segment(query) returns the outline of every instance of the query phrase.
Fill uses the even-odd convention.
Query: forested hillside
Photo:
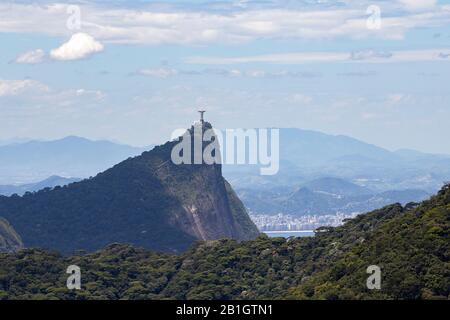
[[[14,254],[0,254],[0,296],[4,299],[163,299],[327,299],[449,299],[450,289],[450,186],[446,186],[436,196],[420,204],[410,204],[404,207],[396,204],[357,217],[336,228],[324,228],[312,238],[285,239],[262,236],[255,240],[239,243],[233,240],[222,240],[198,242],[188,251],[181,255],[161,254],[117,244],[92,254],[63,257],[58,254],[35,249],[27,249]],[[65,268],[72,264],[80,265],[82,272],[82,290],[69,292],[65,287],[66,279]],[[368,265],[378,265],[382,272],[381,290],[367,290],[366,285]]]
[[[62,187],[48,188],[32,193],[27,193],[22,197],[15,195],[10,197],[0,196],[0,215],[7,219],[21,236],[26,247],[36,247],[54,250],[70,255],[77,250],[95,251],[115,242],[131,244],[149,249],[168,252],[180,252],[189,248],[194,240],[209,240],[225,238],[248,240],[256,238],[259,233],[256,227],[250,219],[244,206],[223,177],[220,164],[208,165],[204,163],[195,165],[185,164],[176,165],[171,160],[171,151],[178,141],[171,141],[133,158],[128,159],[103,172],[92,178],[70,184]],[[203,129],[212,127],[209,123],[205,123]]]

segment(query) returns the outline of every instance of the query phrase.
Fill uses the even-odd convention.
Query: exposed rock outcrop
[[[10,224],[4,219],[0,217],[0,252],[14,252],[24,247],[21,239],[19,235],[18,235]]]

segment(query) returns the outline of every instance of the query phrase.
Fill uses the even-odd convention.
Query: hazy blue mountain
[[[418,189],[395,190],[380,192],[375,191],[338,178],[326,177],[304,183],[299,186],[294,188],[282,187],[274,187],[271,189],[239,189],[238,194],[245,205],[253,214],[266,214],[271,215],[281,213],[295,216],[312,215],[326,215],[335,214],[338,212],[350,214],[356,212],[365,212],[391,204],[396,203],[400,203],[404,205],[410,202],[416,202],[421,201],[429,197],[429,194],[425,191]]]
[[[344,196],[324,193],[319,191],[312,191],[306,188],[301,188],[287,199],[282,205],[282,212],[288,214],[296,216],[305,215],[317,215],[334,214],[338,212],[349,214],[356,212],[364,212],[392,204],[397,203],[404,205],[410,202],[416,202],[424,200],[430,196],[425,191],[412,189],[411,190],[389,191],[377,194],[353,195],[346,195]]]
[[[260,176],[259,167],[246,165],[242,166],[228,165],[223,166],[224,175],[236,189],[269,189],[286,186],[295,187],[312,180],[324,177],[336,177],[379,192],[394,190],[415,189],[419,184],[421,189],[431,193],[437,191],[445,181],[450,180],[450,156],[429,154],[404,149],[393,152],[343,135],[331,135],[313,131],[287,128],[280,130],[280,172],[274,176]],[[53,175],[85,178],[96,174],[129,157],[141,154],[147,148],[138,148],[105,141],[92,141],[77,137],[69,137],[55,141],[31,141],[4,146],[0,146],[0,185],[5,185],[30,183],[41,180]]]
[[[322,178],[316,179],[303,184],[302,187],[307,188],[314,192],[320,192],[325,194],[341,196],[357,196],[362,195],[373,194],[373,191],[366,187],[363,187],[353,183],[347,181],[343,179],[331,177],[324,177]]]
[[[339,135],[331,135],[313,131],[287,128],[280,130],[280,170],[276,176],[260,176],[257,166],[246,165],[242,166],[230,165],[224,167],[224,174],[236,189],[259,189],[276,186],[298,186],[308,181],[323,177],[337,177],[380,192],[391,190],[414,189],[418,186],[430,193],[436,192],[446,180],[450,180],[450,156],[427,154],[412,150],[400,150],[393,152],[361,141],[350,137]]]
[[[140,148],[118,144],[107,141],[92,141],[87,139],[74,136],[70,136],[59,140],[51,141],[32,141],[3,146],[0,146],[0,184],[17,184],[30,183],[41,180],[53,175],[85,178],[96,174],[127,158],[141,154],[147,148]]]
[[[280,157],[293,163],[299,166],[305,166],[307,167],[325,164],[334,159],[346,156],[353,155],[364,156],[362,157],[381,161],[394,161],[398,160],[395,154],[385,149],[361,141],[347,136],[339,135],[331,135],[314,131],[291,128],[280,129]]]
[[[26,192],[33,192],[41,190],[45,188],[53,188],[57,186],[63,186],[71,183],[80,181],[80,178],[68,178],[57,176],[52,176],[44,180],[34,183],[18,185],[0,185],[0,195],[9,196],[15,194],[22,195]]]

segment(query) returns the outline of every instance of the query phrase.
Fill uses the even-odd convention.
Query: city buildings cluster
[[[352,218],[359,214],[359,212],[349,213],[351,214],[338,212],[333,215],[316,215],[294,216],[281,213],[275,215],[271,215],[250,213],[251,218],[260,231],[291,231],[314,230],[323,226],[333,226],[333,227],[341,225],[345,219]]]

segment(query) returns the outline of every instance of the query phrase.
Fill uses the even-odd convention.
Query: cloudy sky
[[[295,127],[347,135],[391,149],[409,148],[438,153],[450,153],[450,1],[423,0],[356,1],[348,0],[198,1],[159,2],[153,1],[67,1],[6,1],[0,2],[0,141],[18,138],[52,139],[75,135],[96,139],[108,139],[134,145],[145,145],[166,141],[173,129],[186,127],[197,118],[196,110],[200,107],[208,111],[206,117],[218,128],[279,127]]]

